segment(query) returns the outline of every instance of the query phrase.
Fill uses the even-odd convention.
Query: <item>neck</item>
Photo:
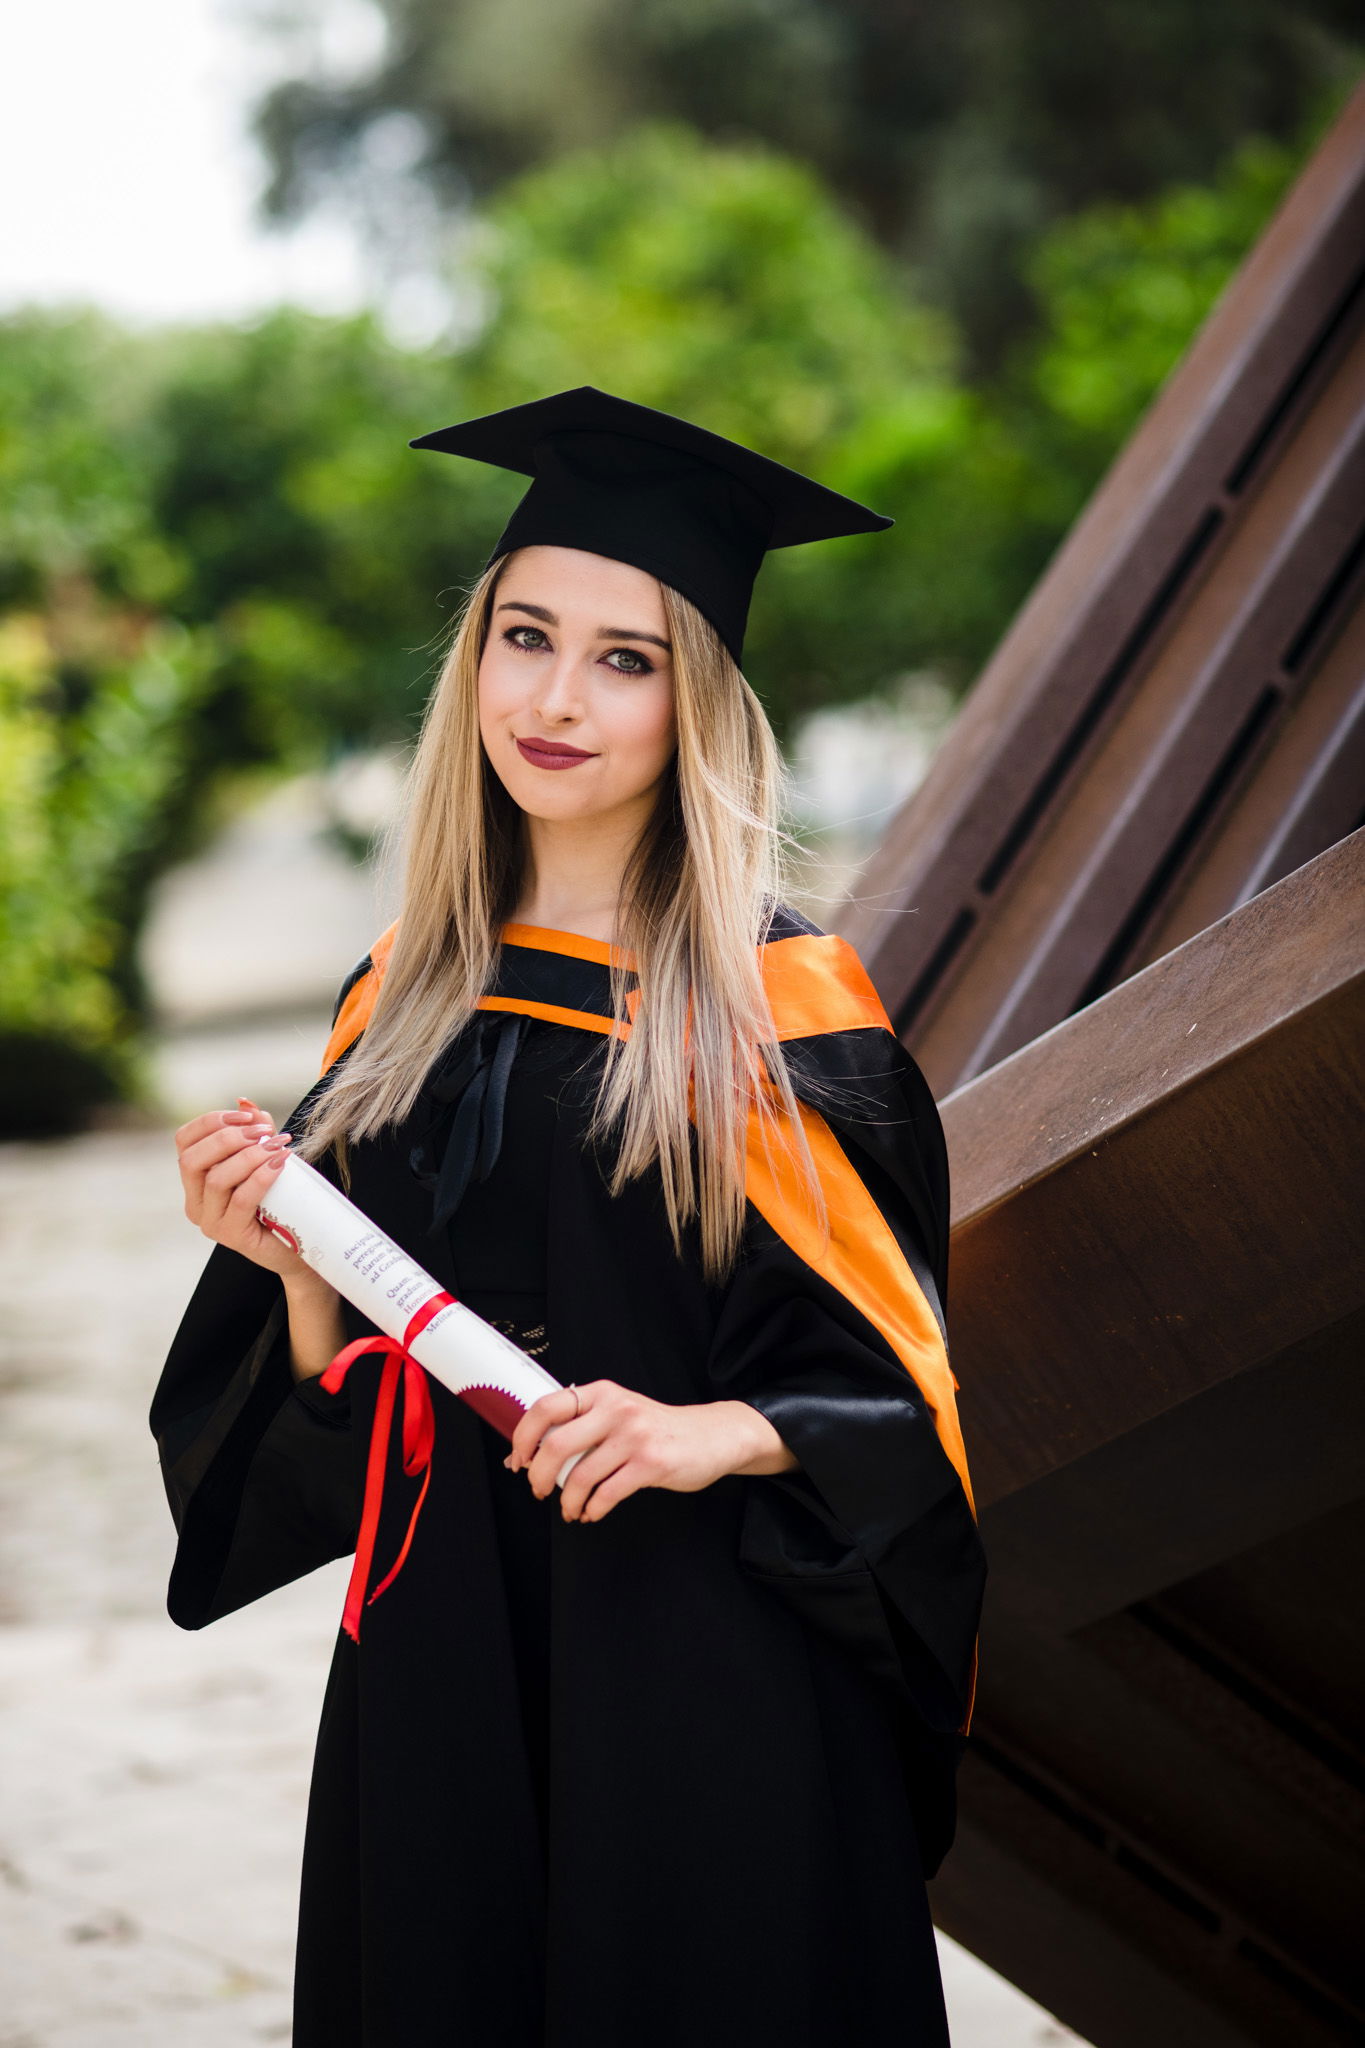
[[[608,816],[579,820],[548,820],[525,814],[525,871],[512,921],[580,934],[612,943],[617,942],[617,924],[625,868],[652,811],[653,793],[645,802]]]

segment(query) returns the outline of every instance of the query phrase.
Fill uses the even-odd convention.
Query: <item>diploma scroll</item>
[[[258,1219],[388,1337],[402,1341],[416,1315],[445,1294],[439,1283],[327,1180],[302,1159],[289,1155],[276,1176],[268,1200],[257,1208]],[[531,1403],[562,1384],[523,1351],[466,1306],[447,1298],[407,1345],[408,1352],[433,1377],[462,1399],[508,1439]],[[566,1460],[555,1481],[561,1485],[582,1452]]]

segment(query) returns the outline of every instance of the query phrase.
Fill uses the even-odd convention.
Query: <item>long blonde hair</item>
[[[626,866],[610,980],[615,1017],[624,1025],[630,975],[622,954],[633,953],[640,1000],[629,1032],[611,1036],[588,1136],[614,1139],[611,1193],[657,1163],[670,1231],[681,1255],[685,1225],[697,1218],[703,1273],[716,1282],[732,1269],[745,1221],[745,1131],[754,1108],[769,1155],[777,1136],[822,1229],[827,1215],[762,979],[758,950],[786,883],[789,836],[781,826],[787,774],[764,709],[707,619],[671,586],[660,584],[673,652],[677,745],[655,808]],[[346,1142],[375,1135],[409,1115],[431,1065],[468,1021],[495,978],[500,934],[519,898],[524,852],[521,812],[486,759],[479,730],[478,672],[499,577],[511,556],[487,569],[470,594],[425,717],[402,804],[406,845],[400,919],[378,998],[365,1031],[318,1100],[296,1141],[300,1156],[313,1159],[335,1144],[344,1170]]]

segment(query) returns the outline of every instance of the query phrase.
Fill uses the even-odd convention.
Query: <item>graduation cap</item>
[[[584,550],[628,563],[680,591],[713,625],[738,663],[752,588],[764,555],[772,549],[888,528],[894,522],[766,457],[676,417],[584,386],[421,436],[409,445],[454,454],[530,476],[532,480],[489,559],[489,565],[518,547],[548,545]]]

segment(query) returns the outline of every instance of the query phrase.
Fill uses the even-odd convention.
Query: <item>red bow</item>
[[[429,1484],[434,1437],[434,1420],[426,1374],[408,1349],[419,1333],[445,1307],[455,1303],[450,1293],[439,1292],[424,1304],[410,1320],[402,1341],[380,1334],[359,1338],[337,1353],[321,1377],[321,1385],[329,1394],[340,1391],[351,1365],[364,1354],[377,1352],[385,1355],[371,1437],[361,1520],[352,1572],[344,1606],[342,1627],[358,1643],[362,1608],[377,1599],[393,1581],[406,1560]],[[389,1572],[366,1601],[365,1595],[378,1531],[389,1440],[400,1375],[404,1389],[403,1468],[408,1477],[422,1476],[422,1484],[402,1547]]]

